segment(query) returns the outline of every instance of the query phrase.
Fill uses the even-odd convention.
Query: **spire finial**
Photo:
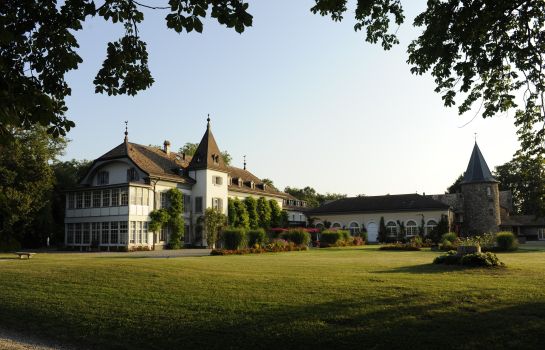
[[[477,134],[475,131],[474,135],[475,143],[477,143]]]
[[[208,113],[207,122],[207,128],[210,128],[210,116]]]
[[[246,155],[244,155],[244,169],[245,171],[247,166],[246,159]]]
[[[128,121],[123,122],[125,123],[125,137],[124,141],[127,142],[128,142]]]

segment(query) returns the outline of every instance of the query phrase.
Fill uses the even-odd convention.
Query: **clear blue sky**
[[[119,37],[123,29],[96,19],[89,21],[78,35],[83,64],[68,76],[74,91],[68,101],[70,118],[78,125],[68,134],[71,140],[64,159],[94,159],[123,141],[124,120],[129,120],[129,141],[144,144],[160,144],[169,139],[176,150],[186,142],[198,142],[204,133],[207,113],[211,114],[213,131],[220,148],[230,151],[235,166],[242,166],[243,155],[247,155],[249,169],[259,177],[271,178],[277,186],[314,187],[317,191],[372,195],[422,192],[441,193],[465,170],[473,145],[475,131],[482,151],[491,168],[509,160],[518,147],[512,116],[503,116],[485,120],[479,117],[465,127],[459,128],[473,118],[475,111],[459,117],[456,110],[443,107],[440,96],[433,92],[434,85],[431,76],[411,76],[407,63],[406,46],[419,32],[410,25],[413,17],[423,9],[425,2],[404,1],[408,21],[398,30],[402,44],[385,53],[380,46],[364,43],[364,33],[353,31],[352,10],[341,24],[309,12],[314,1],[275,0],[271,1],[249,1],[255,25],[241,35],[208,19],[203,33],[178,34],[165,28],[163,11],[146,12],[146,19],[140,30],[150,52],[150,67],[156,83],[151,88],[135,97],[96,95],[92,81],[105,56],[106,43]]]

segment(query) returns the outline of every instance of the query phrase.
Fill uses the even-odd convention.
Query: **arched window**
[[[412,220],[408,220],[405,226],[406,237],[407,236],[416,236],[418,233],[418,227],[416,222]]]
[[[109,172],[107,171],[99,171],[97,175],[97,185],[105,185],[109,184]]]
[[[426,235],[429,235],[432,231],[437,225],[437,222],[434,220],[429,220],[426,225]]]
[[[353,234],[353,236],[360,233],[360,228],[358,223],[356,222],[352,222],[351,224],[350,222],[349,229],[352,236]]]
[[[321,230],[324,229],[324,224],[322,223],[318,223],[317,225],[316,223],[316,228]]]
[[[140,180],[139,179],[139,175],[137,171],[134,167],[130,167],[132,168],[127,169],[127,182],[136,181]]]
[[[334,228],[341,228],[341,224],[336,222],[337,223],[333,223],[331,227]]]
[[[398,230],[396,222],[390,221],[386,224],[386,231],[388,236],[397,236],[397,232]]]

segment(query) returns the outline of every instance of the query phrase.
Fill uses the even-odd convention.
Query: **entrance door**
[[[377,242],[378,234],[378,227],[376,223],[372,222],[367,225],[367,229],[368,241],[371,242]]]

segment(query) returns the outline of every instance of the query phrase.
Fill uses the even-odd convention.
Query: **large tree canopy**
[[[64,135],[75,124],[66,118],[65,97],[70,94],[70,88],[65,80],[65,73],[77,68],[83,60],[76,51],[78,44],[73,32],[81,29],[84,21],[92,16],[100,16],[105,20],[125,26],[125,34],[117,41],[108,43],[106,58],[94,81],[97,93],[133,95],[151,86],[154,80],[149,69],[146,43],[139,38],[138,26],[144,19],[144,8],[165,11],[166,26],[179,33],[203,30],[203,19],[209,15],[220,23],[241,33],[252,24],[252,16],[248,11],[250,5],[242,0],[171,0],[151,6],[135,0],[66,0],[59,6],[56,1],[4,0],[0,6],[0,68],[3,78],[0,82],[0,133],[8,136],[8,126],[26,127],[37,123],[48,126],[51,133]],[[410,70],[415,74],[430,73],[435,80],[435,91],[441,94],[445,106],[454,106],[457,102],[459,114],[467,113],[474,107],[486,118],[514,111],[522,148],[532,153],[545,152],[544,106],[545,78],[543,74],[545,49],[545,37],[543,30],[545,19],[545,3],[541,0],[428,0],[426,9],[414,19],[414,25],[422,28],[422,33],[408,46]],[[395,31],[405,20],[401,0],[354,0],[352,4],[345,0],[315,0],[312,12],[340,22],[350,6],[354,5],[355,31],[366,30],[366,41],[381,44],[386,51],[399,42]]]

